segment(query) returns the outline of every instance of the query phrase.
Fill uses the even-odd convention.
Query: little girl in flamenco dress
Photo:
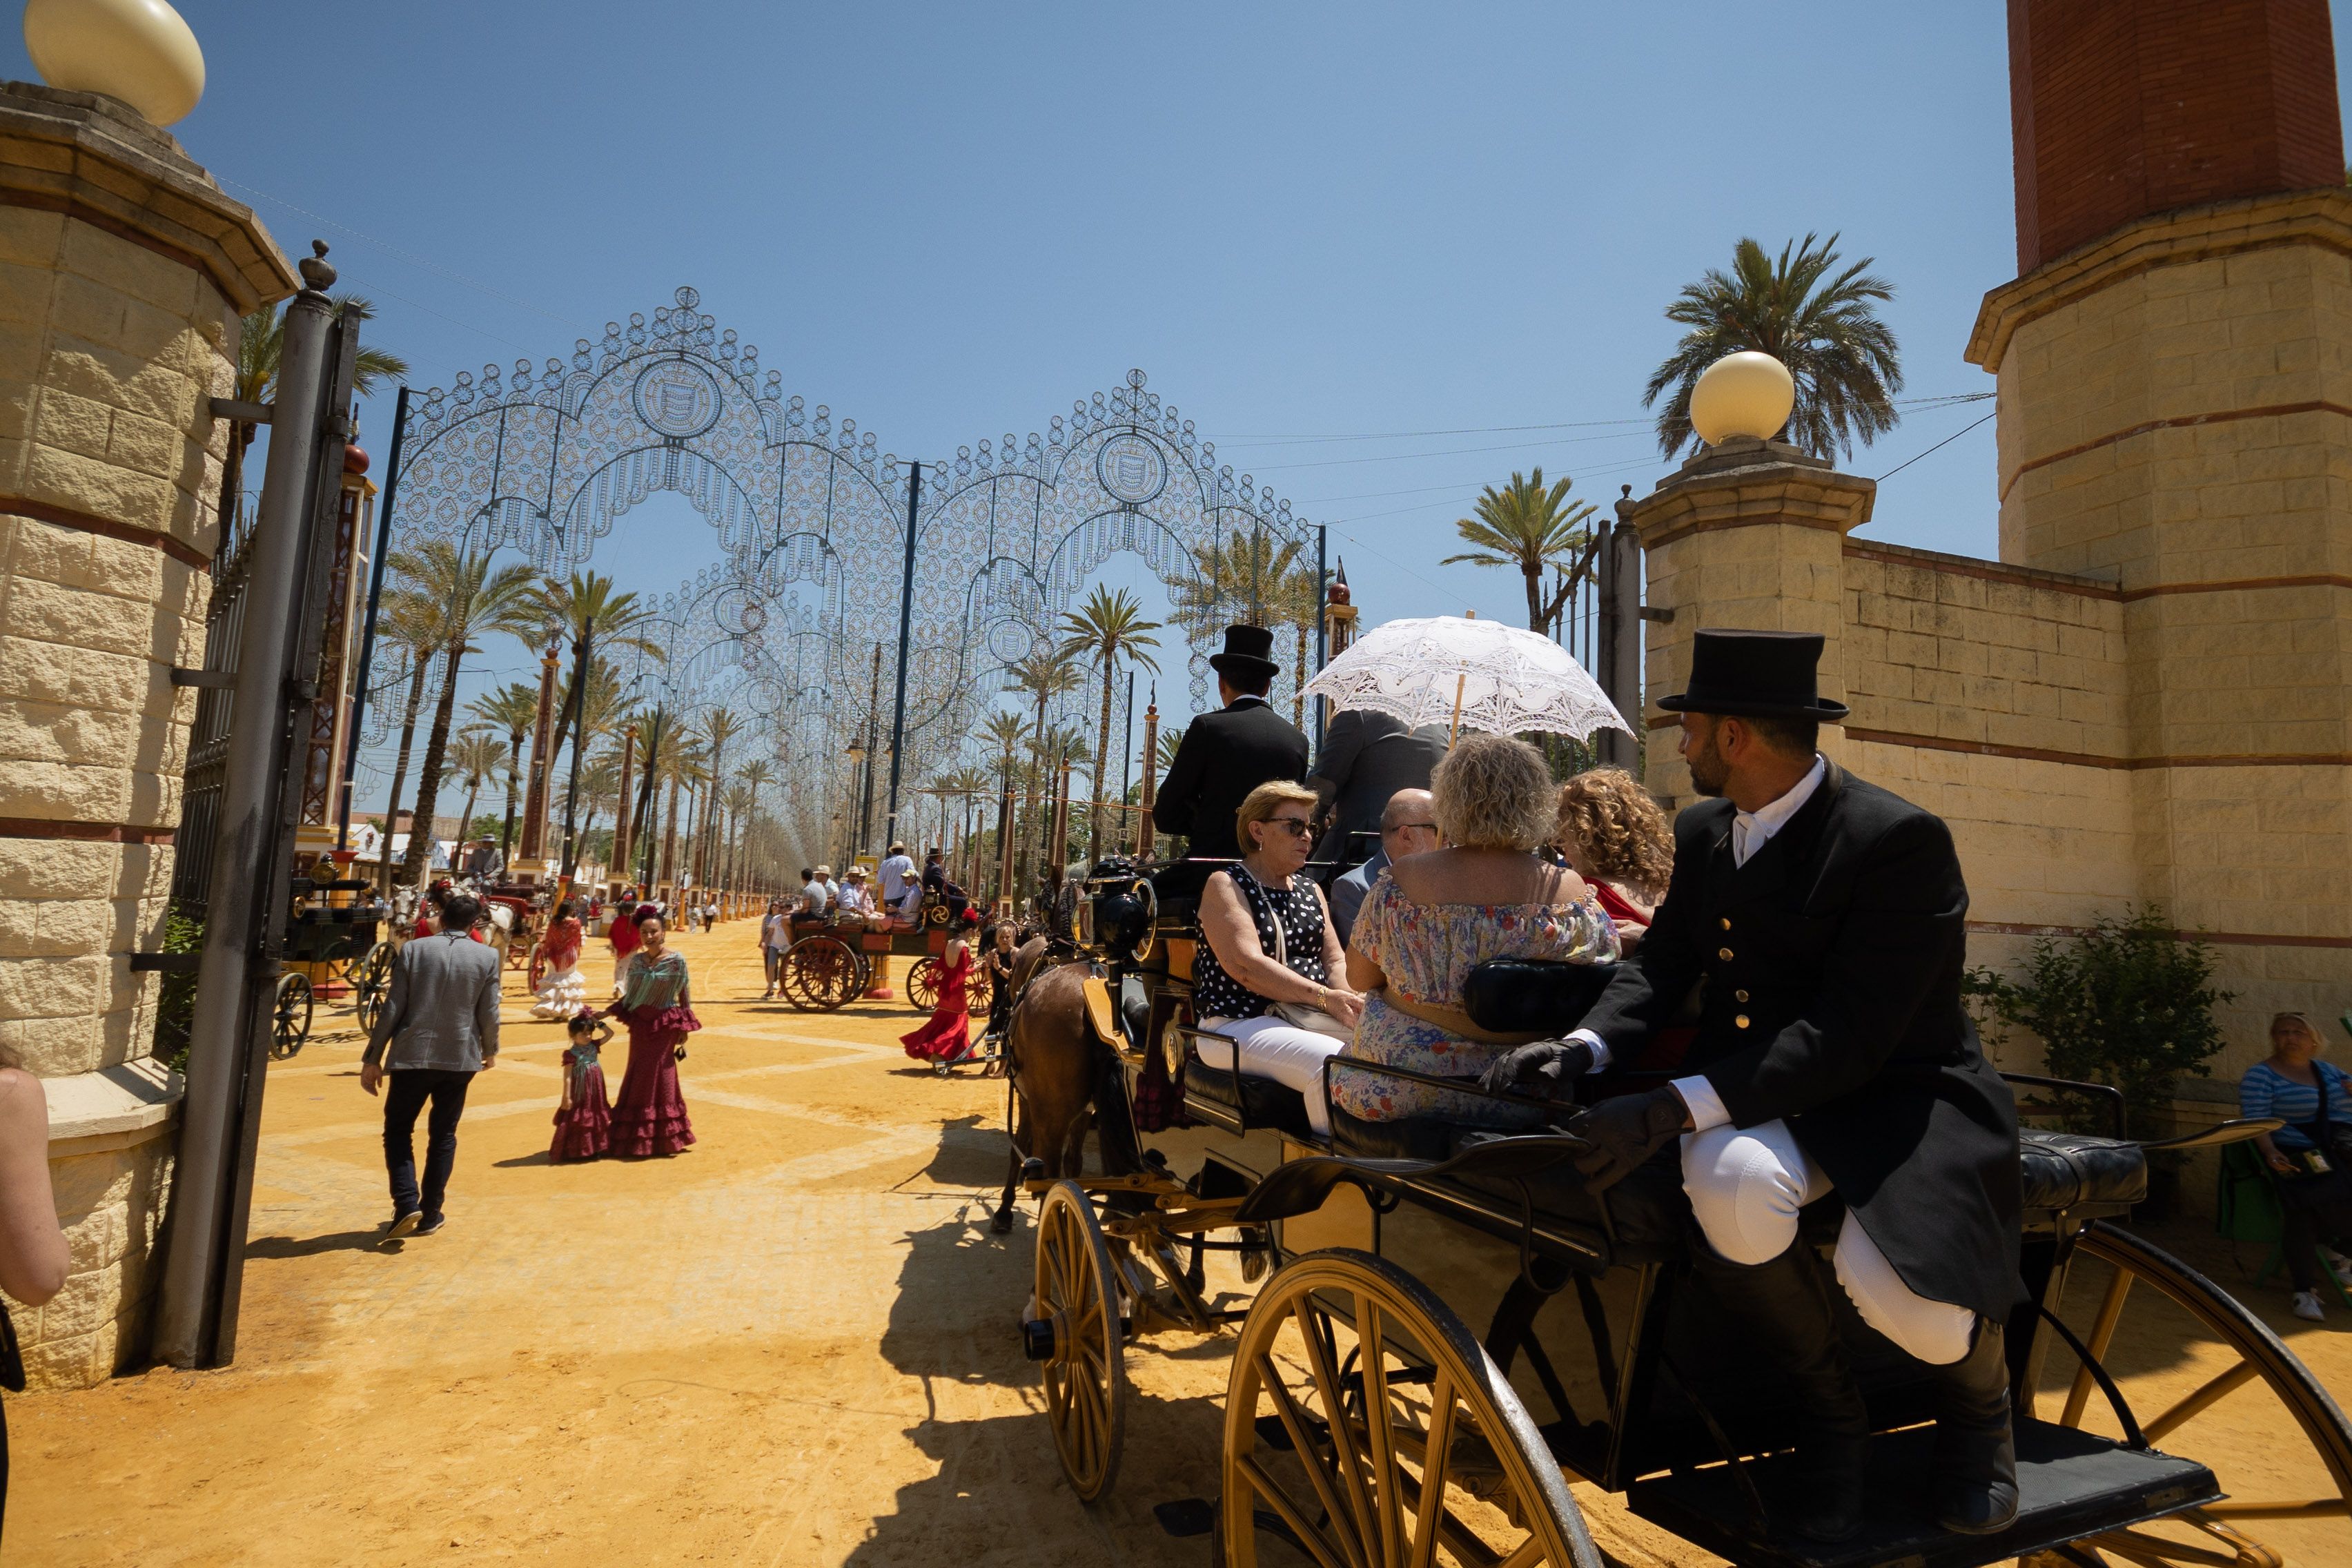
[[[539,950],[543,973],[531,1009],[534,1017],[550,1020],[571,1017],[585,1005],[587,984],[578,966],[584,941],[583,926],[574,914],[572,900],[560,902]]]
[[[970,1054],[968,984],[974,963],[967,936],[961,931],[948,942],[942,962],[939,996],[932,1016],[917,1030],[901,1037],[902,1045],[910,1058],[931,1062],[942,1075],[950,1065]]]
[[[612,1117],[600,1060],[601,1047],[614,1032],[593,1012],[583,1009],[567,1022],[569,1044],[562,1058],[563,1083],[551,1152],[551,1164],[593,1160],[609,1152]]]

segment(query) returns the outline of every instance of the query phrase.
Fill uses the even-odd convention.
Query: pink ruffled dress
[[[629,1059],[612,1115],[611,1152],[626,1158],[677,1154],[695,1142],[677,1077],[676,1053],[688,1034],[701,1027],[688,1003],[687,962],[674,950],[665,950],[657,960],[641,952],[628,971],[626,992],[606,1015],[625,1023],[629,1033]]]

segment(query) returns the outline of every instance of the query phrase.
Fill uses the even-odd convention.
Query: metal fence
[[[233,712],[234,691],[224,686],[200,689],[184,773],[182,818],[175,837],[174,868],[171,894],[173,913],[202,921],[206,912]],[[247,557],[252,531],[254,496],[240,498],[211,566],[212,590],[207,610],[204,670],[234,674],[246,603]]]

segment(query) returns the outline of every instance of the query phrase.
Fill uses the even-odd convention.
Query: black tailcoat
[[[2021,1173],[2014,1096],[1985,1058],[1960,998],[1968,895],[1949,831],[1940,818],[1830,763],[1813,796],[1740,867],[1732,862],[1732,804],[1709,799],[1679,813],[1671,886],[1644,939],[1583,1022],[1621,1056],[1632,1054],[1701,986],[1701,1022],[1685,1066],[1706,1077],[1739,1128],[1782,1119],[1913,1292],[2002,1319],[2023,1295],[2019,1279]]]
[[[1198,717],[1186,728],[1154,804],[1153,820],[1161,833],[1189,836],[1191,858],[1239,858],[1234,816],[1247,795],[1259,784],[1277,779],[1299,784],[1307,774],[1310,749],[1306,736],[1260,699],[1244,696],[1224,709]]]

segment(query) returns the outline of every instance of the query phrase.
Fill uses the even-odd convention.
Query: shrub
[[[2030,1029],[2044,1042],[2049,1076],[2112,1085],[2124,1094],[2128,1129],[2134,1136],[2161,1135],[2168,1129],[2177,1082],[2184,1076],[2208,1077],[2207,1065],[2224,1044],[2213,1010],[2235,995],[2211,985],[2216,958],[2209,943],[2174,934],[2160,909],[2150,906],[2100,919],[2089,932],[2065,939],[2046,935],[2036,939],[2020,981],[1982,967],[1968,971],[1963,986],[1982,1021]],[[2105,1131],[2084,1105],[2073,1107],[2088,1129]]]
[[[161,978],[157,1005],[154,1044],[151,1054],[176,1071],[185,1071],[188,1058],[196,982],[196,974],[166,973]],[[197,953],[202,948],[205,922],[174,909],[166,914],[162,950],[167,953]]]

